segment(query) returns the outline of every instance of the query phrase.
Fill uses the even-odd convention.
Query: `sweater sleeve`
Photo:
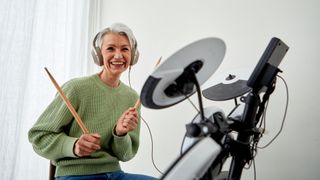
[[[73,152],[73,148],[74,144],[77,139],[76,137],[71,137],[67,135],[68,131],[68,126],[73,119],[72,115],[63,101],[61,97],[57,94],[53,101],[51,103],[40,116],[34,126],[29,130],[28,135],[29,140],[31,143],[35,152],[44,157],[51,160],[67,157],[75,157]],[[75,109],[77,109],[77,97],[73,87],[66,84],[63,88],[65,94],[71,102]]]

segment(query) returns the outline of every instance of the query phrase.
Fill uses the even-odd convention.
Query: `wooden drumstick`
[[[84,132],[82,133],[89,134],[89,132],[87,128],[86,127],[78,114],[75,110],[68,98],[66,97],[62,90],[59,86],[58,84],[50,73],[46,67],[44,68],[52,82],[58,91],[63,100],[72,114],[76,120],[76,121],[82,130]]]
[[[155,68],[160,64],[162,57],[162,56],[156,61]]]
[[[138,109],[141,103],[140,104],[140,99],[137,99],[137,100],[134,106],[135,109]]]
[[[134,106],[135,109],[139,109],[138,108],[141,104],[140,99],[138,98]],[[156,67],[160,64],[162,57],[162,55],[156,62],[155,67]]]

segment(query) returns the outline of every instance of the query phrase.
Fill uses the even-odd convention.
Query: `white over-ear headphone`
[[[111,32],[124,33],[127,37],[129,40],[131,48],[131,61],[130,65],[133,65],[137,63],[139,58],[139,52],[137,48],[137,42],[132,32],[126,25],[120,23],[116,23],[111,26],[107,28],[104,29],[98,33],[96,35],[93,40],[93,48],[91,52],[94,61],[97,65],[102,66],[103,64],[103,58],[101,52],[101,47],[100,49],[102,38],[106,33]],[[96,42],[98,41],[99,43]]]

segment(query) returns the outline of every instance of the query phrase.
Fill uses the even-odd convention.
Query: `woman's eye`
[[[129,48],[124,48],[121,50],[125,51],[129,51]]]
[[[113,47],[109,47],[105,50],[112,51],[115,49]]]

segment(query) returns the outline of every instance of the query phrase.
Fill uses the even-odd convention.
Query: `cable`
[[[151,143],[151,155],[152,163],[155,168],[159,173],[163,175],[164,173],[160,170],[159,169],[155,163],[154,158],[154,150],[153,146],[154,148],[154,143],[152,133],[150,128],[148,124],[144,118],[140,115],[141,118],[147,127],[147,128],[149,132]]]
[[[128,75],[128,80],[129,86],[132,90],[133,89],[131,85],[131,75],[130,77],[131,71],[131,65],[129,66]]]
[[[190,98],[185,95],[185,96],[190,103],[199,114],[200,112],[200,111],[190,99]]]
[[[284,84],[286,88],[286,105],[284,114],[280,129],[273,139],[265,145],[261,147],[257,147],[260,149],[263,149],[269,146],[279,135],[282,131],[285,121],[287,113],[288,106],[289,102],[289,93],[288,86],[286,82],[283,77],[282,77],[279,75],[277,75],[282,81]]]
[[[261,120],[259,126],[260,127],[264,126],[263,127],[264,130],[263,131],[259,136],[259,137],[253,139],[252,144],[253,142],[251,149],[253,153],[252,156],[253,157],[249,164],[248,164],[249,166],[243,168],[248,169],[253,165],[254,180],[256,180],[256,176],[257,176],[256,170],[255,157],[256,157],[258,152],[258,148],[261,149],[268,147],[279,135],[282,131],[286,117],[288,105],[289,103],[289,96],[288,87],[286,81],[281,76],[277,75],[283,82],[286,88],[286,94],[287,94],[285,111],[280,129],[278,133],[276,135],[270,142],[265,145],[261,147],[258,147],[258,144],[266,128],[266,112],[269,104],[269,100],[266,101],[266,105],[264,111],[263,109]]]
[[[256,170],[255,159],[253,159],[253,163],[254,173],[254,180],[256,180]]]
[[[144,118],[140,115],[140,117],[145,124],[148,130],[150,136],[151,146],[151,157],[152,163],[155,169],[162,175],[164,174],[157,166],[155,163],[154,158],[154,143],[152,133],[150,128],[148,124]],[[131,75],[130,77],[131,71],[131,66],[129,66],[128,79],[129,86],[132,90],[133,89],[131,85]]]
[[[266,118],[266,114],[269,102],[269,101],[270,100],[266,101],[265,109],[262,115],[260,123],[259,128],[263,127],[265,130],[266,126],[266,122],[265,120]],[[264,133],[264,132],[265,131],[261,132]]]
[[[268,108],[269,102],[268,100],[266,103],[266,107],[264,112],[263,115],[263,130],[262,134],[265,132],[266,128],[266,113]]]

